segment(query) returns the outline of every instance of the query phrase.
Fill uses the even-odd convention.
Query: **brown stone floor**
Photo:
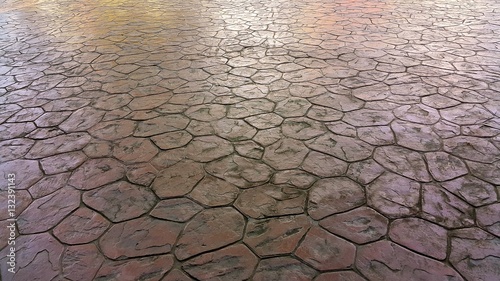
[[[229,280],[312,280],[321,281],[396,280],[465,280],[500,281],[500,2],[495,0],[160,0],[132,1],[3,0],[0,4],[0,160],[1,280]],[[9,174],[14,174],[16,208],[9,217],[8,196]],[[15,242],[16,274],[8,272],[9,241]],[[16,218],[17,239],[9,240],[11,218]]]

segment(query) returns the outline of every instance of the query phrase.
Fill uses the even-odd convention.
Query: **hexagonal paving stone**
[[[386,171],[383,167],[373,160],[369,159],[365,160],[359,162],[351,163],[347,171],[346,176],[362,184],[367,184],[371,182],[381,175],[382,173]]]
[[[387,232],[389,220],[371,208],[365,207],[360,207],[345,213],[336,214],[321,220],[320,225],[332,233],[340,236],[359,244],[363,244],[377,240],[386,234]]]
[[[226,114],[227,109],[224,105],[216,104],[204,104],[200,105],[192,106],[187,109],[185,113],[189,118],[200,121],[214,121],[223,118]]]
[[[91,135],[99,139],[108,140],[116,140],[131,136],[136,128],[136,122],[134,121],[123,119],[118,120],[108,121],[99,123],[87,131],[91,134]]]
[[[127,172],[126,176],[129,181],[135,184],[146,186],[150,186],[150,185],[156,177],[157,173],[158,175],[158,170],[155,169],[151,164],[147,163],[143,163],[141,164],[133,165],[127,167]]]
[[[98,110],[89,107],[85,107],[75,111],[63,122],[57,126],[61,129],[66,133],[71,132],[84,131],[92,127],[101,121],[105,113],[104,111]]]
[[[43,174],[39,166],[38,161],[32,160],[14,160],[0,164],[0,172],[1,178],[7,181],[7,179],[14,179],[15,189],[27,189],[43,177]],[[11,176],[14,175],[14,177]]]
[[[3,141],[0,141],[0,163],[6,162],[20,158],[26,154],[30,149],[34,145],[35,141],[30,139],[21,138],[19,139],[15,139]]]
[[[208,280],[212,279],[233,281],[231,280],[247,280],[252,274],[254,269],[258,262],[258,259],[247,247],[242,244],[236,244],[211,253],[204,254],[198,257],[196,257],[184,263],[182,268],[192,276],[200,280]]]
[[[290,185],[295,187],[304,189],[310,187],[316,180],[314,176],[308,173],[301,170],[286,170],[280,171],[275,173],[272,179],[272,183],[278,185],[284,184],[286,185]]]
[[[2,132],[2,135],[0,136],[0,140],[7,140],[16,138],[20,138],[25,136],[36,129],[35,125],[31,122],[26,122],[28,123],[8,123],[0,124],[0,128]]]
[[[126,163],[132,163],[147,162],[153,158],[158,152],[158,148],[148,139],[130,137],[119,141],[113,149],[113,156],[118,159]]]
[[[85,192],[82,198],[84,203],[90,207],[104,214],[107,218],[113,222],[118,222],[131,219],[138,217],[147,212],[155,205],[156,198],[153,193],[149,188],[134,185],[124,181],[120,181],[112,184],[107,185],[95,190]]]
[[[495,280],[498,276],[498,264],[500,263],[500,259],[498,256],[498,246],[500,242],[500,239],[477,228],[466,228],[451,232],[451,250],[449,258],[450,262],[463,276],[469,280]]]
[[[200,162],[209,162],[216,159],[226,156],[230,154],[234,151],[232,144],[228,141],[217,136],[203,136],[194,138],[186,147],[186,154],[189,159]]]
[[[444,264],[429,258],[414,253],[394,243],[383,240],[374,243],[362,246],[358,250],[356,260],[356,267],[362,274],[371,280],[375,280],[382,277],[385,280],[432,280],[434,281],[446,279],[456,281],[463,281],[463,278],[452,268]]]
[[[306,192],[302,190],[293,188],[286,186],[277,186],[268,184],[253,188],[244,190],[239,196],[234,205],[236,207],[247,216],[254,218],[261,218],[273,216],[300,214],[304,212],[306,199]]]
[[[101,267],[95,276],[93,280],[102,281],[112,279],[116,280],[131,281],[143,279],[146,280],[160,280],[161,277],[172,268],[174,261],[172,255],[158,255],[160,256],[147,257],[135,259],[131,259],[124,261],[106,261]]]
[[[185,227],[176,245],[175,255],[178,259],[183,260],[198,254],[213,250],[230,244],[237,241],[242,238],[245,225],[244,217],[232,207],[224,207],[205,210],[195,216]]]
[[[247,245],[261,257],[272,256],[282,254],[288,254],[294,251],[299,242],[311,226],[311,221],[304,215],[297,216],[291,216],[254,220],[255,219],[250,219],[247,226],[244,238],[245,245]]]
[[[394,218],[416,214],[419,210],[418,206],[420,199],[420,184],[416,182],[396,174],[386,172],[366,187],[368,206],[372,207],[388,217]]]
[[[90,142],[91,138],[87,133],[72,133],[42,140],[37,140],[26,156],[26,158],[34,159],[46,157],[62,153],[80,150],[84,147]]]
[[[182,115],[172,114],[174,115],[168,115],[156,117],[155,118],[139,122],[137,128],[134,133],[134,136],[141,137],[146,137],[160,134],[175,131],[181,130],[186,128],[189,122],[188,118]]]
[[[316,105],[327,107],[334,109],[339,111],[346,112],[362,108],[365,103],[361,100],[351,96],[340,95],[328,93],[318,96],[309,99],[310,102]]]
[[[302,117],[297,118],[286,118],[281,127],[283,135],[290,138],[302,140],[307,140],[323,134],[327,132],[327,128],[321,123],[308,118]]]
[[[183,224],[165,221],[147,217],[144,217],[115,224],[99,239],[99,245],[102,252],[105,256],[113,260],[150,255],[163,254],[169,253],[173,247],[182,229]]]
[[[402,121],[396,121],[391,124],[392,130],[396,137],[396,141],[398,145],[408,148],[420,151],[436,151],[441,148],[441,144],[440,137],[427,125],[423,125]]]
[[[81,207],[73,213],[56,226],[53,231],[54,236],[56,237],[64,243],[71,244],[81,244],[88,243],[100,237],[106,230],[110,224],[102,215],[90,209],[83,207]]]
[[[439,226],[418,218],[404,218],[402,219],[398,219],[392,222],[389,232],[389,237],[393,241],[417,252],[441,260],[446,259],[447,243],[447,232],[445,228]]]
[[[273,144],[267,147],[266,147],[263,158],[264,161],[274,168],[279,170],[297,168],[302,162],[308,152],[308,148],[300,141],[289,138],[284,138]]]
[[[378,147],[374,153],[374,160],[386,168],[396,173],[418,181],[428,182],[432,179],[427,169],[423,157],[418,153],[402,147],[396,146],[386,146],[384,147]]]
[[[87,245],[70,246],[66,248],[63,255],[62,262],[61,260],[63,276],[69,279],[76,279],[84,281],[88,281],[92,280],[101,266],[104,261],[104,257],[100,254],[97,248],[94,244],[85,244]]]
[[[252,139],[252,138],[257,132],[257,130],[244,121],[236,119],[229,119],[225,118],[215,122],[214,126],[213,126],[217,135],[230,141],[240,141]]]
[[[64,187],[51,194],[35,200],[19,215],[17,224],[20,234],[26,234],[35,233],[49,230],[57,224],[66,216],[78,207],[80,203],[80,193],[71,187]]]
[[[318,220],[330,215],[352,209],[365,203],[365,194],[363,189],[360,185],[345,177],[339,177],[337,178],[327,178],[318,180],[311,188],[308,200],[308,208],[307,206],[308,213],[313,219]]]
[[[326,134],[305,142],[308,147],[333,156],[349,162],[362,160],[367,158],[372,155],[373,148],[369,145],[355,138],[347,137],[328,133]]]
[[[190,192],[199,181],[204,177],[205,173],[201,164],[192,161],[184,160],[172,165],[164,170],[160,171],[152,185],[152,189],[158,197],[163,198],[175,197],[184,195]]]
[[[326,231],[319,227],[312,227],[309,231],[295,252],[297,256],[313,267],[319,270],[326,270],[343,269],[351,267],[354,263],[356,248],[353,244]]]
[[[93,189],[116,181],[124,177],[126,172],[123,164],[112,158],[103,158],[101,159],[92,159],[88,160],[82,165],[74,171],[69,179],[68,184],[78,189],[85,190]]]
[[[87,159],[86,155],[80,151],[74,151],[76,152],[71,152],[52,156],[41,159],[40,163],[45,174],[49,175],[72,171],[86,161]]]
[[[315,270],[293,258],[289,257],[276,257],[272,258],[266,259],[260,261],[259,265],[256,270],[253,280],[258,281],[265,281],[269,280],[282,281],[292,280],[301,281],[305,281],[312,280],[316,274]]]
[[[251,125],[258,129],[267,129],[279,126],[283,121],[282,117],[274,113],[264,113],[266,114],[262,114],[245,118],[245,122],[246,121]]]
[[[172,199],[168,199],[160,201],[151,212],[150,215],[157,218],[178,222],[185,222],[189,220],[198,213],[203,210],[203,207],[189,199],[185,198],[176,198]]]
[[[197,184],[197,186],[187,195],[191,198],[200,203],[211,207],[218,206],[227,205],[231,203],[238,197],[239,191],[237,187],[230,183],[225,181],[211,176],[207,176]]]
[[[249,116],[272,112],[275,106],[271,101],[264,99],[251,99],[253,100],[243,101],[238,103],[234,105],[229,106],[227,117],[230,118],[244,118]]]

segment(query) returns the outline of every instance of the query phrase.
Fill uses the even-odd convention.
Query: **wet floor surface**
[[[210,1],[187,0],[161,1],[5,1],[0,10],[0,170],[3,175],[0,194],[1,280],[329,280],[498,280],[500,273],[500,19],[500,2],[491,0],[447,1],[374,0]],[[9,273],[9,223],[16,216],[16,274]],[[8,184],[15,190],[15,210],[8,206]]]

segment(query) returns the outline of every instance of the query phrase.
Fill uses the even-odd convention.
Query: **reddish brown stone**
[[[421,219],[415,218],[406,218],[393,221],[390,228],[389,235],[392,240],[393,241],[417,252],[438,259],[442,260],[446,258],[447,240],[447,232],[444,228]]]
[[[126,177],[127,175],[128,180],[133,183],[145,186],[149,186],[153,181],[158,173],[158,172],[151,164],[147,163],[140,163],[142,164],[137,164],[130,167],[128,167]]]
[[[125,170],[122,164],[115,159],[107,158],[101,159],[91,159],[85,162],[84,164],[74,171],[68,182],[71,185],[78,189],[87,190],[93,189],[110,183],[119,180],[125,176]]]
[[[230,281],[237,280],[247,280],[252,274],[254,269],[258,262],[258,258],[245,246],[242,244],[236,244],[211,253],[204,254],[198,257],[196,257],[184,263],[182,268],[192,276],[200,280],[226,280]]]
[[[104,214],[107,218],[113,222],[118,222],[138,217],[148,212],[155,204],[156,198],[150,188],[134,185],[124,181],[120,181],[112,184],[107,185],[95,190],[85,192],[83,195],[83,202],[90,207]]]
[[[314,219],[318,220],[330,215],[352,209],[361,205],[365,202],[365,196],[364,191],[360,185],[345,177],[340,177],[338,178],[334,178],[320,179],[312,186],[309,194],[308,209],[309,215]]]
[[[159,147],[162,149],[166,150],[167,149],[171,149],[184,146],[185,145],[191,141],[192,137],[188,132],[184,131],[177,131],[173,132],[170,132],[155,136],[151,138],[154,143]]]
[[[313,269],[306,265],[293,258],[289,257],[274,257],[276,258],[265,259],[260,262],[253,277],[253,280],[258,281],[288,281],[292,280],[297,281],[309,281],[313,279],[317,272]]]
[[[389,220],[371,208],[365,207],[361,207],[345,213],[334,215],[320,221],[320,225],[332,233],[343,237],[356,243],[361,244],[377,240],[386,234],[388,226]]]
[[[455,228],[472,226],[474,223],[474,209],[455,195],[436,185],[428,184],[423,186],[422,191],[422,217],[443,226],[450,228]]]
[[[490,184],[472,176],[464,176],[451,181],[441,183],[441,186],[454,194],[470,204],[476,207],[492,203],[497,201],[497,195],[494,186]]]
[[[2,265],[0,268],[2,277],[12,277],[12,280],[16,280],[20,281],[29,280],[38,281],[51,280],[59,275],[61,269],[60,264],[60,260],[64,250],[64,247],[57,240],[47,233],[40,233],[42,234],[37,234],[21,236],[16,239],[16,272],[14,276],[9,272],[7,272],[7,255],[10,251],[10,247],[4,248],[0,253],[1,257],[0,261]]]
[[[347,169],[348,164],[345,162],[329,155],[313,151],[308,154],[301,167],[306,171],[312,174],[322,177],[326,177],[339,176],[345,173]]]
[[[66,216],[74,210],[80,205],[80,192],[68,186],[60,189],[51,194],[33,201],[25,211],[19,215],[17,223],[19,231],[22,234],[36,233],[48,230],[57,224]]]
[[[70,171],[76,168],[82,164],[87,158],[85,154],[79,150],[75,152],[71,152],[57,155],[41,159],[40,163],[45,174],[49,175],[61,173]]]
[[[150,215],[157,218],[169,220],[177,222],[185,222],[192,218],[196,214],[203,210],[203,207],[196,203],[186,198],[177,198],[173,199],[161,200],[151,212]]]
[[[0,204],[0,220],[12,219],[16,217],[26,209],[32,201],[32,199],[29,192],[25,190],[15,190],[14,194],[8,192],[7,188],[0,190],[0,202],[5,202],[2,204]],[[11,212],[13,204],[15,207],[14,212]],[[15,195],[14,199],[13,197],[8,195]]]
[[[150,95],[142,97],[135,97],[129,104],[130,109],[135,110],[133,111],[139,110],[152,109],[157,107],[165,103],[172,97],[172,93],[164,93],[166,94]]]
[[[451,232],[451,250],[449,258],[452,265],[468,280],[498,280],[500,259],[498,255],[500,248],[500,238],[496,237],[477,228],[468,228],[466,229],[462,229]]]
[[[85,107],[75,111],[63,122],[59,126],[60,129],[67,133],[72,132],[80,131],[84,131],[92,127],[101,121],[106,111],[97,110],[90,107]]]
[[[363,160],[371,156],[373,150],[372,146],[362,141],[355,138],[342,136],[331,133],[328,133],[311,140],[306,141],[306,145],[310,148],[333,156],[348,162],[358,161]]]
[[[353,244],[330,233],[318,227],[312,227],[295,252],[297,256],[313,267],[319,270],[329,270],[349,268],[353,265],[355,256],[356,248]]]
[[[484,206],[476,209],[476,216],[478,225],[482,228],[487,230],[495,235],[500,236],[500,220],[498,216],[500,213],[500,203],[496,203],[490,205]]]
[[[64,243],[71,244],[81,244],[88,243],[98,238],[102,234],[104,233],[110,224],[103,216],[85,207],[81,207],[69,216],[67,217],[56,226],[53,231],[54,236],[56,237]]]
[[[89,133],[93,136],[99,139],[106,140],[116,140],[131,136],[134,131],[136,126],[136,122],[130,120],[122,119],[117,120],[101,122],[96,125],[89,130]]]
[[[100,254],[97,248],[94,244],[84,244],[86,245],[71,246],[67,247],[63,255],[62,262],[62,266],[63,276],[71,280],[82,280],[80,281],[92,280],[104,261],[104,257]]]
[[[272,169],[268,166],[256,160],[243,157],[236,155],[233,155],[214,161],[206,165],[206,171],[211,174],[217,177],[222,178],[231,183],[241,188],[247,188],[260,185],[268,181],[272,175]]]
[[[356,257],[356,268],[366,277],[370,280],[385,280],[390,281],[411,280],[442,281],[440,280],[463,281],[462,277],[452,268],[440,262],[414,253],[396,244],[389,241],[384,240],[359,247]]]
[[[30,187],[35,183],[40,180],[43,176],[41,169],[39,167],[38,161],[30,160],[15,160],[0,164],[0,179],[6,181],[13,176],[8,176],[14,174],[15,189],[26,189]]]
[[[203,136],[201,137],[196,137],[190,142],[186,148],[186,153],[187,157],[195,161],[202,162],[208,162],[222,157],[231,154],[234,150],[232,144],[228,141],[217,136]]]
[[[162,277],[161,281],[192,281],[195,280],[191,278],[179,269],[172,269],[163,279]]]
[[[139,280],[144,281],[155,281],[160,280],[165,273],[171,269],[174,263],[174,258],[170,255],[161,255],[159,256],[149,257],[134,259],[123,261],[108,261],[103,264],[95,276],[93,280],[98,281],[116,280],[125,281],[135,281]]]
[[[99,240],[99,245],[102,252],[109,258],[114,260],[142,256],[158,254],[165,254],[170,252],[182,229],[182,224],[160,220],[147,217],[143,217],[113,225]]]
[[[88,144],[91,140],[91,136],[86,133],[72,133],[42,140],[37,141],[33,147],[30,150],[26,156],[28,158],[33,159],[46,157],[62,153],[80,150]]]
[[[304,189],[310,187],[314,182],[316,180],[314,176],[308,173],[301,170],[287,170],[283,171],[280,171],[274,174],[272,179],[272,183],[278,185],[285,184]]]
[[[130,137],[119,141],[113,150],[113,156],[118,159],[126,163],[132,163],[147,162],[153,158],[158,152],[158,148],[148,139]]]
[[[310,220],[304,215],[297,216],[293,216],[273,218],[257,220],[249,220],[244,238],[244,242],[255,252],[262,257],[291,253],[296,248],[298,243],[309,229],[312,226]]]
[[[339,272],[333,272],[320,274],[320,275],[313,280],[317,281],[363,281],[367,280],[365,279],[356,273],[352,271],[341,271]]]
[[[272,167],[279,170],[291,169],[299,167],[309,151],[307,147],[300,141],[288,138],[283,138],[277,142],[267,147],[266,148],[264,153],[263,160]]]
[[[3,141],[0,142],[0,162],[5,162],[13,160],[20,158],[26,154],[30,149],[34,145],[35,141],[30,139],[26,139],[15,139]]]
[[[2,135],[0,136],[0,140],[6,140],[25,137],[28,134],[36,129],[36,127],[32,122],[29,122],[25,123],[8,123],[0,124],[0,130],[2,131]]]
[[[464,162],[458,158],[447,153],[443,152],[434,152],[430,153],[426,153],[425,156],[426,157],[430,172],[434,179],[438,181],[444,181],[459,177],[467,174],[468,172],[467,168]]]
[[[177,163],[160,172],[151,187],[158,197],[163,198],[175,197],[184,195],[190,192],[197,183],[204,177],[205,173],[201,164],[194,162],[185,160]]]
[[[112,156],[112,152],[113,146],[111,142],[107,141],[91,141],[83,150],[83,152],[90,158],[95,158],[110,157]]]
[[[371,182],[381,175],[384,171],[386,170],[372,159],[361,161],[350,164],[349,168],[346,175],[350,178],[362,184],[367,184]]]
[[[212,207],[217,206],[227,205],[231,203],[238,197],[239,191],[237,187],[230,183],[226,181],[210,176],[207,176],[202,180],[201,180],[188,196],[198,202],[204,205]]]
[[[95,108],[106,110],[112,110],[120,108],[128,104],[132,99],[131,95],[125,94],[116,94],[112,95],[109,95],[103,96],[97,99],[95,99],[97,100],[91,104]]]
[[[291,215],[304,213],[306,197],[306,192],[303,190],[293,188],[286,186],[277,186],[269,184],[245,190],[242,192],[234,204],[238,209],[246,215],[253,218],[260,218],[283,215]]]
[[[64,173],[45,177],[29,188],[29,192],[34,199],[42,197],[47,195],[65,186],[66,186],[71,173],[67,172],[69,173]]]
[[[175,255],[178,259],[183,260],[197,254],[202,253],[228,245],[242,238],[245,224],[243,216],[233,208],[229,207],[209,209],[196,215],[186,226],[176,245]]]

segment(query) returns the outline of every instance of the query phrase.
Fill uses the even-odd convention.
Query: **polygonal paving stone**
[[[327,178],[318,180],[310,189],[308,201],[308,208],[307,206],[308,213],[313,219],[318,220],[330,215],[346,211],[362,205],[365,201],[365,194],[363,189],[360,185],[349,179],[344,177],[339,177],[337,178]]]
[[[365,103],[361,100],[351,96],[327,93],[319,96],[314,97],[309,99],[310,102],[316,105],[327,107],[334,109],[339,111],[346,112],[362,108]]]
[[[460,130],[460,126],[454,124],[448,121],[444,120],[440,120],[440,121],[432,126],[433,131],[437,134],[443,139],[455,137],[461,134]]]
[[[293,188],[286,186],[279,186],[269,184],[244,190],[239,196],[234,205],[236,207],[243,213],[248,216],[254,218],[263,218],[267,217],[300,214],[304,212],[306,200],[306,192],[302,190]]]
[[[293,97],[281,101],[277,103],[276,107],[274,111],[277,114],[283,117],[297,117],[304,116],[308,110],[311,106],[310,102],[303,98]]]
[[[186,154],[189,159],[200,162],[209,162],[216,159],[226,156],[230,154],[234,151],[232,144],[228,141],[217,136],[203,136],[194,138],[186,147]]]
[[[461,104],[454,107],[443,109],[440,110],[441,116],[445,119],[453,123],[460,125],[472,125],[482,123],[495,116],[488,111],[482,106],[475,104]]]
[[[0,141],[0,163],[6,162],[20,158],[26,154],[34,144],[35,142],[34,140],[26,139],[15,139],[3,141]]]
[[[153,181],[158,173],[158,170],[152,165],[148,163],[143,163],[141,164],[133,165],[128,167],[126,176],[129,181],[135,184],[146,186],[149,186]]]
[[[357,128],[357,133],[359,138],[364,141],[372,145],[384,145],[393,144],[395,141],[394,134],[389,126],[377,126],[373,127],[369,127]]]
[[[490,140],[483,138],[463,136],[458,137],[451,138],[443,141],[444,145],[444,150],[452,154],[453,155],[477,162],[488,163],[492,163],[500,159],[500,149],[494,146]]]
[[[323,134],[327,132],[327,128],[320,122],[308,118],[302,117],[297,118],[289,118],[285,119],[285,120],[281,126],[282,132],[286,137],[302,140],[307,140]]]
[[[261,257],[283,254],[288,254],[294,251],[299,242],[311,226],[311,221],[304,215],[297,216],[291,216],[256,220],[250,219],[247,226],[244,238],[244,242],[255,252]]]
[[[289,257],[275,257],[273,258],[265,259],[260,261],[259,265],[256,270],[253,280],[258,281],[266,281],[270,280],[277,281],[285,281],[289,280],[300,281],[308,281],[313,279],[316,274],[315,270],[293,258]]]
[[[156,198],[153,193],[149,188],[134,185],[124,181],[119,182],[104,186],[96,190],[88,191],[83,194],[83,202],[90,207],[104,214],[107,218],[113,222],[118,222],[138,217],[147,212],[155,205]]]
[[[266,147],[263,158],[264,161],[274,168],[279,170],[296,168],[301,164],[306,155],[308,151],[307,147],[300,141],[288,138],[283,138],[277,142],[267,147]]]
[[[341,111],[327,107],[325,107],[317,105],[313,105],[309,110],[307,114],[307,117],[314,120],[327,122],[336,121],[342,119],[343,115]]]
[[[447,243],[447,232],[445,228],[439,226],[418,218],[405,218],[401,219],[398,219],[392,222],[389,231],[389,237],[395,242],[419,253],[441,260],[446,259]]]
[[[103,158],[101,159],[91,159],[87,161],[73,172],[68,182],[72,186],[78,189],[84,190],[88,190],[96,188],[118,180],[125,176],[125,169],[121,163],[111,158]]]
[[[72,133],[64,135],[37,141],[30,150],[26,156],[28,158],[33,159],[46,157],[62,153],[80,150],[88,144],[91,140],[91,136],[86,133]]]
[[[69,97],[69,98],[54,100],[47,103],[41,107],[46,111],[73,111],[81,108],[86,106],[90,104],[90,100],[81,98],[73,97]]]
[[[106,231],[110,224],[102,215],[82,206],[69,216],[67,217],[56,226],[53,231],[54,236],[56,237],[64,243],[71,244],[81,244],[88,243],[98,238]]]
[[[500,203],[497,203],[485,206],[476,209],[476,217],[478,225],[482,228],[497,236],[500,236],[500,221],[497,216],[500,212]]]
[[[80,151],[73,152],[65,153],[44,158],[39,161],[45,174],[49,175],[61,173],[70,171],[76,168],[86,161],[87,159],[86,155]]]
[[[367,280],[365,279],[356,273],[352,271],[339,271],[341,272],[336,272],[324,273],[317,276],[314,280],[317,281],[363,281]]]
[[[458,105],[460,102],[451,98],[438,94],[422,97],[422,103],[430,107],[432,107],[436,109],[441,109]]]
[[[477,207],[492,203],[497,201],[497,195],[494,186],[490,184],[472,176],[468,175],[453,180],[441,183],[441,186],[475,207]]]
[[[232,89],[232,93],[236,95],[237,96],[247,99],[264,98],[269,92],[268,86],[262,85],[250,84],[252,85],[245,85]]]
[[[63,275],[66,278],[70,280],[78,280],[87,281],[93,280],[93,276],[94,277],[104,261],[104,257],[100,254],[98,248],[93,244],[88,244],[84,245],[72,246],[67,247],[63,254],[63,257],[61,262]]]
[[[339,176],[345,173],[347,169],[348,164],[345,162],[329,155],[314,151],[311,151],[307,156],[304,161],[302,165],[302,169],[312,174],[322,177],[326,177]]]
[[[430,182],[431,178],[429,172],[427,171],[425,163],[422,156],[418,153],[402,147],[396,146],[386,146],[377,148],[374,153],[374,159],[380,164],[386,168],[396,173],[418,181]]]
[[[420,151],[438,151],[441,147],[440,137],[427,125],[422,125],[409,122],[401,121],[396,121],[391,124],[392,130],[396,137],[396,141],[398,145],[412,149]]]
[[[414,105],[404,105],[394,110],[394,115],[399,118],[403,120],[415,123],[427,125],[431,124],[435,124],[440,118],[439,112],[435,109],[421,104]]]
[[[115,94],[113,95],[108,95],[97,98],[92,104],[92,107],[99,109],[106,110],[112,110],[120,108],[127,105],[132,99],[131,95],[125,94]]]
[[[281,132],[281,128],[270,128],[272,129],[259,130],[259,132],[254,136],[253,140],[263,146],[268,146],[276,142],[282,138],[284,137]]]
[[[500,238],[496,237],[477,228],[468,228],[451,232],[451,250],[449,258],[450,262],[463,276],[469,280],[495,280],[498,276],[500,259],[498,256],[498,252],[500,248]]]
[[[228,245],[242,238],[245,225],[244,217],[234,209],[230,207],[224,207],[205,210],[195,216],[185,227],[176,245],[175,255],[178,259],[183,260],[200,253],[202,253]]]
[[[429,170],[434,179],[438,181],[444,181],[459,177],[468,173],[465,163],[458,158],[444,152],[432,152],[430,153],[426,153],[425,156],[428,164]]]
[[[118,159],[126,163],[131,163],[146,162],[152,159],[158,152],[158,148],[148,139],[130,137],[119,141],[113,150],[113,156]]]
[[[62,135],[65,133],[61,130],[56,128],[38,128],[33,131],[25,136],[23,137],[29,138],[35,140],[39,140],[46,139]]]
[[[33,201],[31,197],[29,192],[25,190],[16,190],[14,186],[10,185],[10,191],[7,187],[9,182],[8,179],[5,179],[6,184],[4,185],[6,188],[0,190],[0,199],[7,203],[0,206],[0,220],[15,219],[16,216],[24,211]],[[8,240],[5,238],[5,244],[7,245]],[[5,221],[6,225],[10,223],[9,221]],[[15,193],[12,192],[13,188],[15,191]]]
[[[192,218],[196,214],[203,210],[203,207],[189,199],[185,198],[176,198],[172,199],[168,199],[160,201],[151,212],[150,215],[157,218],[178,222],[185,222]]]
[[[396,174],[387,172],[366,187],[368,205],[391,218],[396,218],[416,214],[419,210],[418,206],[420,199],[420,184],[416,182]]]
[[[0,253],[2,258],[0,261],[4,265],[0,267],[2,277],[8,278],[14,280],[31,280],[35,281],[52,280],[61,273],[60,260],[64,250],[64,246],[62,245],[48,233],[39,233],[41,234],[25,235],[21,236],[16,239],[15,256],[16,254],[16,271],[15,275],[8,271],[7,263],[9,258],[7,256],[10,252],[10,247],[5,247]],[[34,277],[33,272],[37,272]]]
[[[160,280],[163,281],[192,281],[195,279],[190,278],[187,274],[178,269],[173,268],[165,277]]]
[[[355,161],[359,161],[367,158],[371,156],[373,148],[369,145],[355,138],[347,137],[328,133],[311,140],[306,141],[306,145],[310,148],[333,156],[349,162]]]
[[[356,131],[357,131],[355,127],[346,123],[342,121],[336,121],[334,122],[330,122],[326,123],[328,130],[335,134],[344,136],[349,137],[356,137]]]
[[[249,116],[261,114],[268,113],[272,111],[274,107],[274,103],[268,100],[264,99],[251,99],[253,100],[243,101],[233,105],[230,105],[228,110],[227,117],[230,118],[244,118]]]
[[[7,122],[12,123],[17,123],[33,121],[37,119],[39,117],[44,113],[43,109],[39,108],[40,107],[37,107],[33,108],[25,108],[19,111],[7,120]]]
[[[351,267],[354,263],[356,248],[353,244],[326,231],[321,228],[316,226],[316,227],[311,228],[295,252],[297,256],[316,269],[321,270],[326,270],[343,269]]]
[[[200,280],[226,280],[230,281],[237,280],[247,280],[252,274],[258,262],[258,258],[245,246],[241,244],[237,244],[209,253],[194,258],[184,263],[182,268],[192,276]]]
[[[215,122],[214,127],[216,134],[221,137],[227,139],[231,141],[237,141],[248,140],[252,138],[257,132],[257,130],[244,121],[236,119],[229,119],[225,118]]]
[[[362,184],[367,184],[371,182],[382,174],[386,170],[380,165],[372,159],[362,161],[353,163],[350,164],[346,174],[348,177]]]
[[[308,173],[301,170],[286,170],[280,171],[275,173],[272,179],[272,183],[278,185],[284,184],[293,186],[295,187],[304,189],[310,187],[314,182],[316,180],[314,176]]]
[[[189,123],[188,127],[185,130],[194,136],[202,136],[211,135],[215,134],[215,131],[211,122],[205,122],[194,120],[193,120]]]
[[[353,110],[355,111],[346,112],[342,120],[351,125],[356,126],[376,126],[387,125],[394,119],[394,115],[389,111],[383,111],[366,109]]]
[[[493,184],[500,185],[500,177],[498,176],[500,173],[500,161],[498,161],[492,164],[487,164],[479,163],[468,161],[466,161],[469,168],[474,176],[475,176]]]
[[[267,129],[279,126],[283,121],[282,117],[274,113],[264,113],[266,114],[262,114],[245,118],[245,121],[249,123],[251,125],[258,129]]]
[[[493,137],[500,134],[499,123],[492,120],[491,121],[483,124],[464,126],[462,126],[462,130],[463,134],[468,136],[485,137]]]
[[[32,160],[14,160],[0,164],[0,178],[6,182],[7,182],[7,179],[14,179],[15,189],[27,189],[43,177],[43,174],[39,166],[38,161]],[[14,177],[11,176],[14,175]]]
[[[367,245],[361,246],[358,250],[356,258],[356,268],[365,276],[371,280],[376,280],[382,278],[389,281],[406,280],[429,280],[436,281],[440,280],[461,281],[465,280],[453,269],[442,263],[426,257],[414,253],[392,242],[383,240]]]
[[[386,234],[387,232],[389,220],[371,208],[365,207],[360,207],[353,210],[343,213],[330,216],[320,221],[320,225],[330,232],[343,237],[358,244],[363,244],[377,240]]]
[[[27,234],[40,232],[46,231],[58,224],[61,220],[74,210],[80,205],[80,193],[76,190],[70,187],[64,187],[51,194],[35,200],[20,214],[17,220],[17,224],[20,234]]]
[[[131,136],[135,129],[136,125],[135,121],[121,119],[117,120],[101,122],[96,125],[89,130],[89,133],[93,136],[99,139],[108,140],[116,140]]]
[[[474,209],[469,205],[451,193],[440,187],[432,184],[427,184],[422,187],[422,217],[443,226],[450,228],[471,227],[474,223]]]
[[[168,115],[157,117],[152,119],[139,122],[136,130],[135,131],[134,136],[140,137],[144,137],[156,135],[168,132],[176,131],[181,130],[186,128],[189,122],[188,118],[182,115],[172,114],[174,115]]]
[[[101,267],[93,279],[97,281],[114,280],[121,280],[126,281],[143,280],[147,281],[160,280],[161,277],[173,267],[174,260],[172,255],[158,255],[160,256],[147,257],[135,259],[131,259],[124,261],[106,261]]]
[[[316,69],[309,69],[305,68],[307,69],[302,69],[290,72],[283,74],[283,79],[290,82],[294,83],[311,81],[317,78],[323,77],[323,73],[320,70]]]
[[[65,186],[66,186],[71,173],[67,172],[69,173],[64,173],[50,176],[46,176],[33,185],[29,188],[29,192],[34,199],[42,197],[51,193]]]
[[[225,181],[211,176],[207,176],[200,181],[194,189],[190,192],[188,196],[198,202],[204,205],[212,207],[217,206],[227,205],[231,203],[238,197],[239,191],[237,187],[230,183]]]
[[[115,260],[143,256],[169,253],[173,247],[176,240],[182,230],[183,224],[165,221],[147,217],[143,217],[113,225],[99,240],[99,245],[102,252],[106,257]]]
[[[132,110],[136,111],[137,110],[141,110],[152,109],[157,107],[165,103],[172,97],[172,93],[164,93],[166,94],[150,95],[142,97],[135,97],[129,104],[128,102],[128,107]]]
[[[264,151],[264,148],[255,142],[250,140],[246,141],[244,141],[236,143],[234,143],[234,146],[237,153],[244,157],[246,157],[256,159],[261,159],[263,155]]]
[[[185,111],[185,115],[192,119],[200,121],[213,121],[218,120],[222,118],[226,115],[227,110],[225,106],[220,104],[203,104],[201,105],[192,106]]]
[[[90,107],[85,107],[75,111],[63,122],[59,126],[60,129],[67,133],[71,132],[84,131],[92,127],[101,121],[105,113],[104,111],[94,109]]]
[[[375,85],[365,86],[360,88],[354,89],[352,93],[354,97],[367,101],[382,100],[386,98],[391,95],[391,93],[388,86],[383,84],[377,84]]]
[[[164,170],[160,171],[152,186],[152,189],[158,197],[163,198],[175,197],[184,195],[190,192],[199,181],[204,177],[205,173],[201,164],[187,160],[184,160],[172,165]]]
[[[176,105],[185,106],[203,105],[211,102],[215,99],[215,95],[208,92],[189,92],[187,93],[177,93],[169,99],[168,103]],[[173,91],[177,91],[177,89]]]

